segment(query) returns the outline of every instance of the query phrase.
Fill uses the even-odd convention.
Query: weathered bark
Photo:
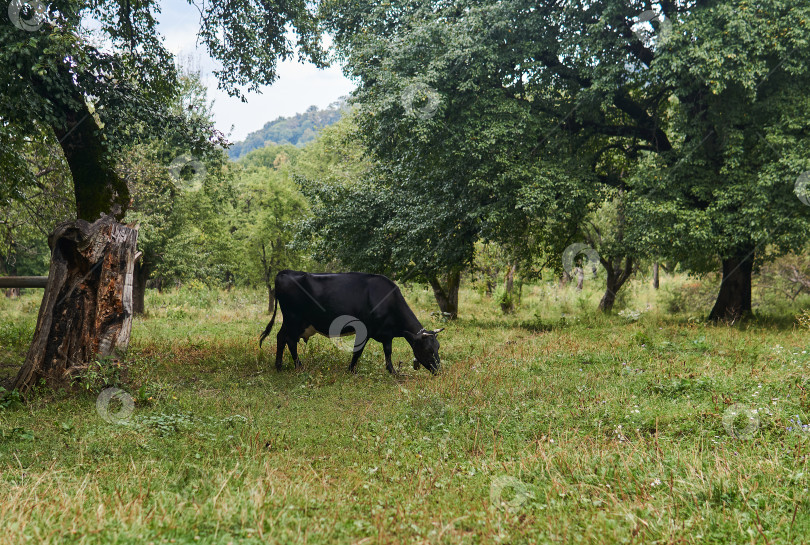
[[[653,277],[652,280],[652,284],[654,289],[659,289],[659,262],[654,262],[652,268],[652,273]]]
[[[605,268],[607,273],[606,290],[599,304],[599,310],[606,313],[610,312],[614,305],[617,294],[626,281],[629,279],[633,272],[633,260],[629,257],[625,257],[623,267],[621,258],[615,261],[602,259],[601,261]]]
[[[751,312],[751,288],[754,254],[754,249],[743,249],[730,258],[724,259],[722,263],[723,273],[720,289],[716,302],[708,318],[713,321],[724,321],[733,322],[738,320]]]
[[[14,388],[24,391],[43,379],[52,387],[64,387],[91,362],[96,358],[110,356],[126,349],[131,332],[133,272],[136,250],[137,230],[117,223],[111,216],[105,216],[91,224],[83,220],[61,223],[50,236],[51,260],[48,285],[45,290],[32,343],[23,366],[12,383]]]
[[[575,267],[574,270],[577,279],[576,288],[579,292],[583,289],[584,285],[584,279],[585,275],[583,267]]]
[[[442,313],[450,319],[457,319],[458,311],[458,295],[460,283],[460,271],[451,271],[445,275],[445,285],[443,286],[439,279],[435,274],[428,277],[429,282],[433,290],[435,298]]]

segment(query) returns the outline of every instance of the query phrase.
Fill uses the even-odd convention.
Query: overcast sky
[[[311,65],[294,62],[280,63],[278,70],[279,78],[272,86],[264,87],[261,94],[248,93],[246,104],[217,90],[217,80],[210,74],[214,64],[203,46],[197,48],[196,41],[199,19],[198,11],[185,0],[163,0],[161,4],[162,13],[158,15],[160,33],[164,36],[166,47],[176,55],[184,59],[191,55],[201,70],[203,81],[209,88],[209,99],[213,100],[216,126],[233,141],[243,140],[247,134],[259,129],[267,122],[281,116],[289,116],[305,111],[311,104],[323,108],[339,98],[348,95],[354,87],[337,65],[320,71]]]

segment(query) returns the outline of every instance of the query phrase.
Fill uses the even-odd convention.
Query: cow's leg
[[[287,340],[287,345],[291,354],[295,368],[296,369],[301,369],[302,365],[298,356],[297,347],[298,337],[294,336],[288,335]]]
[[[352,358],[349,368],[349,371],[353,374],[357,374],[356,367],[357,363],[362,354],[368,340],[364,340],[360,346],[355,346],[354,352]]]
[[[392,357],[392,339],[386,339],[381,342],[384,352],[386,365],[386,369],[390,374],[394,375],[398,374],[393,365],[391,355]]]
[[[277,345],[276,360],[275,364],[277,371],[281,371],[282,367],[282,362],[284,349],[287,341],[287,333],[286,329],[283,324],[277,335]]]

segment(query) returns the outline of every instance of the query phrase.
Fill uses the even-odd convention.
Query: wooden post
[[[149,270],[143,261],[143,254],[139,251],[135,257],[134,273],[133,278],[133,314],[137,315],[141,315],[145,313],[145,299],[146,285],[149,274]]]
[[[136,251],[137,229],[118,224],[112,216],[105,216],[91,224],[84,220],[65,222],[56,227],[48,240],[51,251],[51,261],[48,280],[39,313],[33,340],[24,364],[13,381],[13,387],[24,392],[43,378],[50,387],[64,387],[94,359],[113,355],[127,348],[131,332],[133,274]]]

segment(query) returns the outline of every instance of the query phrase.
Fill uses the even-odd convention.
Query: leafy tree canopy
[[[164,47],[155,17],[159,10],[158,2],[58,0],[48,5],[37,25],[26,25],[24,21],[37,21],[29,3],[20,2],[22,20],[11,10],[0,10],[0,112],[0,139],[3,146],[2,165],[21,171],[19,157],[10,146],[48,126],[63,147],[73,177],[79,216],[92,219],[117,207],[120,215],[129,204],[126,185],[112,168],[111,153],[150,135],[178,134],[198,154],[211,151],[224,142],[222,137],[206,127],[172,113],[168,106],[179,91],[177,74],[172,56]],[[242,96],[243,85],[253,90],[276,79],[277,60],[292,57],[297,47],[300,55],[320,65],[324,63],[315,16],[309,3],[302,0],[286,1],[270,5],[252,0],[214,1],[200,4],[200,39],[223,68],[217,72],[220,87],[233,95]],[[32,183],[31,176],[15,178],[16,183]],[[4,192],[13,193],[14,187],[4,187]]]
[[[398,166],[398,179],[411,180],[417,194],[443,183],[456,201],[469,199],[464,209],[481,220],[481,231],[508,241],[508,230],[524,233],[517,211],[531,209],[540,215],[545,236],[570,232],[570,223],[555,231],[546,227],[583,217],[614,191],[622,191],[626,221],[623,238],[635,248],[688,262],[694,270],[709,270],[718,262],[795,249],[810,233],[810,210],[794,196],[794,181],[808,166],[807,98],[804,90],[810,82],[810,5],[780,0],[720,0],[571,2],[362,2],[335,0],[321,6],[349,72],[361,82],[354,99],[360,104],[358,123],[366,143],[376,155]],[[546,185],[556,170],[567,174],[568,183]]]

